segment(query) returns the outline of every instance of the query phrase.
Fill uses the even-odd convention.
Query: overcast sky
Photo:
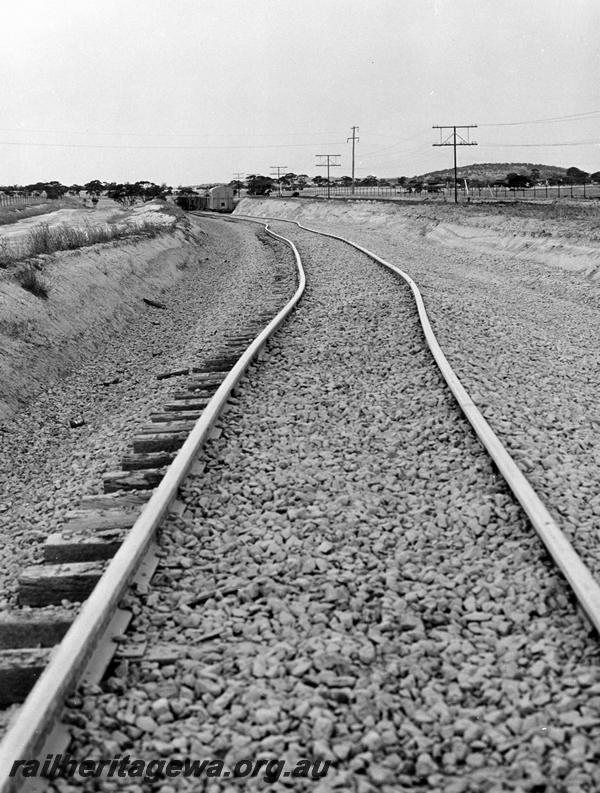
[[[410,176],[451,165],[452,149],[431,147],[439,138],[433,124],[478,124],[471,137],[479,146],[459,149],[459,162],[534,162],[600,171],[600,0],[29,0],[21,3],[4,1],[0,76],[0,185],[55,179],[64,182],[149,180],[173,185],[230,180],[236,172],[269,174],[272,165],[313,176],[325,171],[315,167],[315,154],[342,154],[342,167],[333,171],[337,177],[351,173],[351,126],[359,125],[356,175]],[[500,124],[558,118],[562,120],[504,126]]]

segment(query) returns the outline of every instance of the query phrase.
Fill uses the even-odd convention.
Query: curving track
[[[211,387],[212,396],[179,452],[147,502],[143,497],[144,507],[61,642],[52,652],[50,661],[18,713],[9,726],[0,746],[0,787],[1,791],[17,789],[22,782],[9,777],[9,771],[15,758],[36,757],[47,734],[51,732],[65,697],[92,663],[102,664],[94,655],[105,656],[107,651],[101,644],[120,632],[118,620],[113,624],[120,600],[154,551],[153,539],[159,525],[165,518],[176,497],[178,488],[233,390],[254,358],[260,355],[266,341],[283,321],[298,301],[304,289],[305,279],[300,259],[292,244],[283,239],[292,249],[296,262],[298,285],[296,291],[283,308],[260,331],[222,380],[218,387]],[[29,633],[26,621],[22,627],[0,625],[10,640],[14,634]],[[268,232],[273,238],[282,239],[276,234]]]
[[[171,498],[181,482],[182,515],[167,521],[162,531],[163,558],[151,597],[133,594],[136,636],[152,648],[167,648],[167,661],[143,656],[119,664],[103,688],[84,689],[65,715],[74,735],[71,751],[80,758],[127,750],[133,757],[220,757],[228,766],[246,757],[317,757],[333,763],[322,789],[370,790],[543,790],[547,784],[590,784],[596,772],[587,763],[600,722],[592,716],[589,703],[599,685],[597,648],[575,610],[566,585],[549,563],[521,511],[467,423],[428,352],[409,285],[347,246],[286,225],[285,234],[297,244],[308,272],[308,288],[291,321],[279,330],[259,368],[250,371],[218,423],[220,437],[204,440],[219,411],[216,406],[201,418],[185,448],[191,456],[174,467],[178,477],[158,487],[137,528],[144,544],[162,517],[161,490]],[[175,789],[238,790],[233,780],[178,780]],[[523,502],[558,537],[529,491]],[[476,425],[480,421],[467,395],[454,391]],[[207,465],[203,474],[184,475],[195,456]],[[8,742],[1,759],[25,755]],[[96,591],[84,606],[113,596]],[[121,564],[133,567],[132,555],[121,549]],[[147,790],[173,790],[159,781]],[[593,580],[583,590],[597,597]],[[226,380],[215,399],[230,391]],[[594,620],[594,602],[584,606]]]

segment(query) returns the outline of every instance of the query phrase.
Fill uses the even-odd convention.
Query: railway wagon
[[[207,209],[208,200],[206,195],[188,194],[178,196],[175,200],[177,205],[186,211],[194,211]]]
[[[227,185],[217,185],[209,190],[207,197],[207,209],[218,212],[232,212],[234,207],[234,192],[233,188]]]

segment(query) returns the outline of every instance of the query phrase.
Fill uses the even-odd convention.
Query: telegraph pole
[[[351,190],[353,196],[355,192],[355,143],[359,142],[359,138],[355,136],[359,129],[359,126],[352,126],[352,137],[347,138],[347,142],[352,140],[352,185]]]
[[[321,155],[315,155],[316,157],[321,159],[322,161],[316,163],[316,167],[327,167],[327,198],[330,199],[330,167],[341,167],[341,162],[337,161],[336,163],[336,158],[341,158],[341,155],[337,154],[323,154]]]
[[[457,146],[462,146],[466,145],[471,146],[478,144],[469,140],[469,130],[473,128],[477,128],[477,125],[445,125],[443,126],[435,125],[431,128],[440,130],[440,142],[432,144],[434,146],[453,146],[454,162],[454,197],[455,203],[458,203],[457,172],[457,155],[456,150]],[[443,136],[444,130],[452,130],[445,139]],[[468,130],[464,135],[458,134],[456,130]]]
[[[278,194],[280,198],[282,194],[281,191],[281,183],[280,178],[281,172],[286,172],[288,166],[271,166],[271,171],[273,176],[275,176],[275,171],[277,172],[278,190]]]
[[[234,179],[238,182],[240,186],[238,186],[238,198],[241,198],[241,185],[242,179],[246,178],[245,177],[245,173],[237,172],[233,174]]]

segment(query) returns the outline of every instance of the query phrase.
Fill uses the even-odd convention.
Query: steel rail
[[[417,285],[407,273],[360,245],[333,233],[312,229],[294,220],[270,217],[262,220],[292,223],[306,231],[335,239],[356,249],[381,265],[401,276],[411,289],[417,308],[420,321],[426,341],[440,371],[461,409],[531,522],[535,530],[571,588],[590,623],[600,634],[600,586],[589,569],[551,515],[527,479],[473,401],[451,366],[438,342],[429,320],[421,293]]]
[[[305,289],[306,279],[299,252],[293,242],[269,229],[268,224],[254,218],[254,222],[261,223],[268,234],[288,244],[293,252],[298,274],[298,284],[294,295],[252,342],[233,367],[209,402],[187,439],[99,581],[55,651],[49,663],[9,726],[0,746],[0,793],[14,793],[25,781],[9,775],[15,761],[35,758],[35,751],[39,750],[64,704],[64,699],[74,687],[151,542],[190,467],[222,410],[232,390],[239,382],[248,366],[299,301]]]

